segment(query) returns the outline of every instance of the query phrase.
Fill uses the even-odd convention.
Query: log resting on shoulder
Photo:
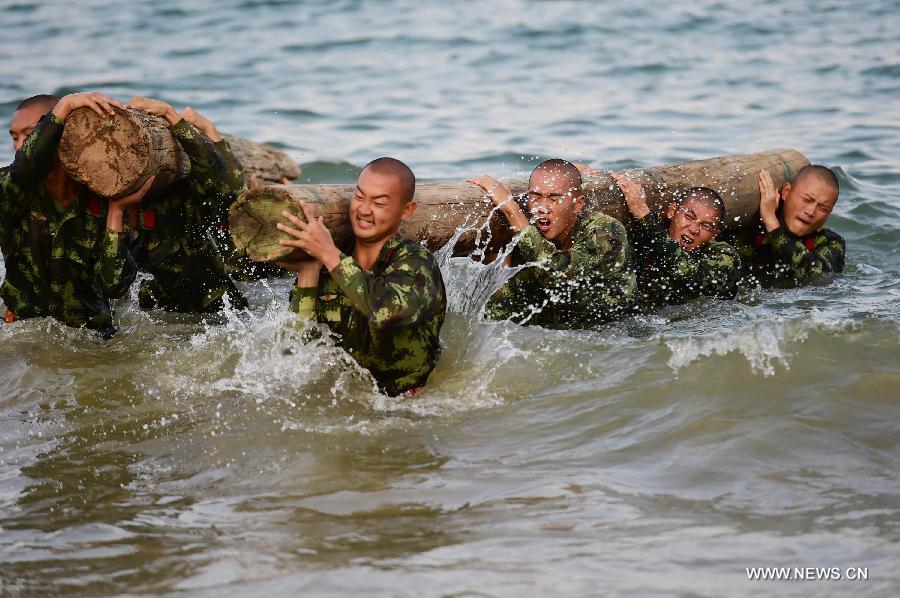
[[[778,188],[810,161],[793,149],[780,149],[755,154],[726,156],[669,165],[624,171],[644,186],[649,207],[656,213],[663,213],[679,189],[697,186],[709,187],[719,193],[726,207],[725,229],[738,228],[752,222],[759,205],[758,170],[768,170]],[[283,219],[280,213],[285,209],[299,214],[298,201],[302,199],[320,216],[342,250],[347,250],[352,244],[352,231],[348,218],[349,203],[354,192],[354,185],[275,185],[247,191],[230,207],[230,230],[236,246],[255,261],[270,261],[286,257],[300,258],[303,251],[280,246],[277,241],[288,237],[274,226]],[[480,189],[470,183],[438,183],[416,185],[417,211],[401,226],[401,233],[435,250],[443,246],[460,230],[466,230],[456,240],[454,255],[468,255],[500,246],[513,238],[507,223]],[[622,194],[608,173],[584,176],[584,190],[588,200],[588,211],[605,213],[628,225],[627,212]],[[514,195],[526,192],[527,180],[505,181]]]
[[[101,117],[87,107],[74,111],[68,116],[58,150],[60,161],[70,176],[103,197],[117,198],[136,191],[150,176],[155,175],[152,191],[163,189],[190,173],[189,158],[171,132],[167,120],[132,110],[115,109],[114,117]],[[229,135],[223,135],[247,175],[256,174],[260,182],[278,182],[299,177],[300,169],[286,153],[273,147]]]

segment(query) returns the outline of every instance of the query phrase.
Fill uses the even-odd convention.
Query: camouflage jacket
[[[750,281],[762,284],[779,284],[796,285],[809,283],[823,274],[843,272],[846,250],[844,238],[829,229],[820,229],[814,233],[805,237],[798,237],[789,232],[783,225],[770,232],[765,232],[761,225],[737,231],[729,239],[741,256],[743,271]]]
[[[532,324],[557,329],[590,327],[605,321],[632,313],[636,294],[636,277],[630,266],[630,251],[625,229],[617,220],[604,214],[597,214],[589,217],[579,217],[573,233],[573,243],[570,249],[561,250],[542,236],[536,227],[530,225],[521,234],[511,256],[511,266],[525,266],[493,296],[486,307],[485,316],[492,319],[509,319],[520,324]]]
[[[70,326],[85,326],[111,336],[114,330],[109,299],[122,295],[133,281],[136,271],[124,235],[106,229],[107,204],[82,187],[77,198],[67,206],[57,202],[41,184],[55,164],[57,147],[63,131],[63,123],[50,113],[42,119],[16,156],[12,165],[0,174],[0,247],[5,259],[6,277],[0,289],[0,297],[16,319],[51,316]]]
[[[190,159],[192,172],[159,195],[145,200],[138,213],[137,227],[132,240],[132,252],[140,269],[150,273],[154,280],[142,282],[139,300],[143,308],[158,306],[170,311],[202,313],[217,311],[223,307],[222,297],[226,294],[234,307],[246,307],[246,300],[228,276],[225,265],[216,245],[213,231],[218,230],[221,211],[232,191],[226,162],[211,140],[183,119],[170,128]]]
[[[370,272],[363,271],[351,256],[344,256],[339,264],[330,274],[322,270],[318,288],[293,288],[291,294],[291,309],[306,318],[328,324],[342,347],[373,375],[381,388],[392,396],[423,385],[436,364],[440,350],[439,333],[445,317],[446,303],[444,283],[434,256],[424,247],[397,234],[386,242]]]
[[[652,309],[668,304],[680,304],[704,295],[724,299],[733,299],[736,295],[741,261],[737,251],[729,244],[722,242],[714,242],[689,252],[670,237],[655,215],[651,214],[641,219],[635,219],[631,232],[640,299],[644,309]]]

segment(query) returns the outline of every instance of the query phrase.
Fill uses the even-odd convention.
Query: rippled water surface
[[[38,93],[99,89],[124,100],[139,93],[198,108],[227,131],[281,146],[303,164],[303,182],[351,181],[363,163],[385,153],[407,160],[422,179],[455,180],[482,173],[516,177],[544,157],[559,156],[608,167],[648,165],[789,146],[839,171],[843,196],[829,224],[848,239],[848,271],[828,286],[762,292],[744,302],[704,301],[588,331],[555,332],[451,314],[442,333],[445,351],[427,389],[413,400],[385,398],[339,348],[302,344],[286,307],[287,279],[246,285],[252,309],[207,320],[138,310],[133,297],[117,302],[118,336],[107,342],[43,319],[0,326],[0,595],[180,594],[205,596],[374,595],[429,596],[618,595],[896,595],[900,589],[900,390],[900,232],[900,7],[894,2],[523,2],[244,2],[0,3],[0,116],[6,123],[19,99]],[[745,567],[867,567],[869,581],[750,582]],[[450,284],[462,306],[472,269],[454,262]],[[0,163],[12,161],[11,145],[2,145]]]

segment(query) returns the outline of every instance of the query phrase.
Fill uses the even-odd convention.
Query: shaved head
[[[825,166],[810,164],[801,169],[791,182],[791,186],[796,186],[802,181],[808,177],[815,177],[820,181],[835,191],[835,195],[839,195],[839,183],[837,178],[833,171]]]
[[[691,187],[677,193],[675,202],[678,207],[682,207],[689,200],[707,205],[716,212],[720,226],[724,222],[726,214],[726,209],[723,201],[717,192],[711,189],[704,187]]]
[[[403,162],[394,158],[388,157],[380,157],[367,164],[363,169],[363,171],[369,170],[375,173],[396,178],[399,184],[401,191],[401,196],[404,203],[408,203],[413,200],[415,192],[416,180],[412,170]]]
[[[566,190],[570,190],[575,191],[575,194],[581,194],[583,182],[581,174],[573,164],[565,160],[559,159],[551,159],[543,162],[536,167],[532,172],[529,181],[531,182],[537,175],[551,177],[567,182]]]
[[[17,111],[34,107],[38,107],[45,113],[53,109],[59,101],[58,97],[52,95],[40,94],[28,98],[19,103],[15,111]]]

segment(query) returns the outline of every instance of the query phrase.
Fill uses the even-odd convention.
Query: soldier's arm
[[[396,264],[388,268],[382,276],[376,277],[362,270],[350,256],[343,256],[340,262],[331,272],[331,276],[358,311],[376,328],[416,325],[430,314],[432,308],[440,293],[439,284],[428,261],[420,256],[411,255],[397,258]]]
[[[736,295],[738,282],[740,278],[741,264],[740,256],[736,249],[729,244],[720,242],[714,244],[710,252],[702,258],[699,275],[700,279],[700,291],[702,295],[724,299],[733,299]]]
[[[185,120],[181,119],[171,127],[171,131],[187,154],[191,163],[191,172],[189,176],[189,182],[193,196],[199,199],[199,204],[203,212],[204,219],[211,217],[222,206],[226,199],[227,173],[227,166],[225,160],[212,141],[205,135]]]
[[[776,255],[790,264],[793,275],[799,282],[807,282],[820,275],[827,273],[841,273],[844,266],[846,249],[844,240],[837,234],[821,234],[816,237],[816,243],[812,250],[808,249],[802,240],[789,232],[782,225],[766,234],[770,245]]]
[[[58,145],[64,129],[64,121],[52,112],[42,117],[33,131],[28,137],[18,152],[13,163],[10,167],[10,174],[14,182],[28,184],[38,184],[47,176],[54,166]]]
[[[94,279],[96,284],[108,297],[113,298],[122,296],[134,281],[137,271],[135,263],[128,246],[128,239],[125,233],[106,229],[99,249],[99,253],[94,262]]]
[[[577,290],[576,297],[582,304],[582,313],[592,314],[595,323],[630,313],[635,301],[637,289],[636,276],[631,266],[629,252],[628,238],[624,228],[618,221],[610,220],[601,223],[592,229],[584,242],[576,244],[573,248],[572,266],[590,283],[581,285]]]

